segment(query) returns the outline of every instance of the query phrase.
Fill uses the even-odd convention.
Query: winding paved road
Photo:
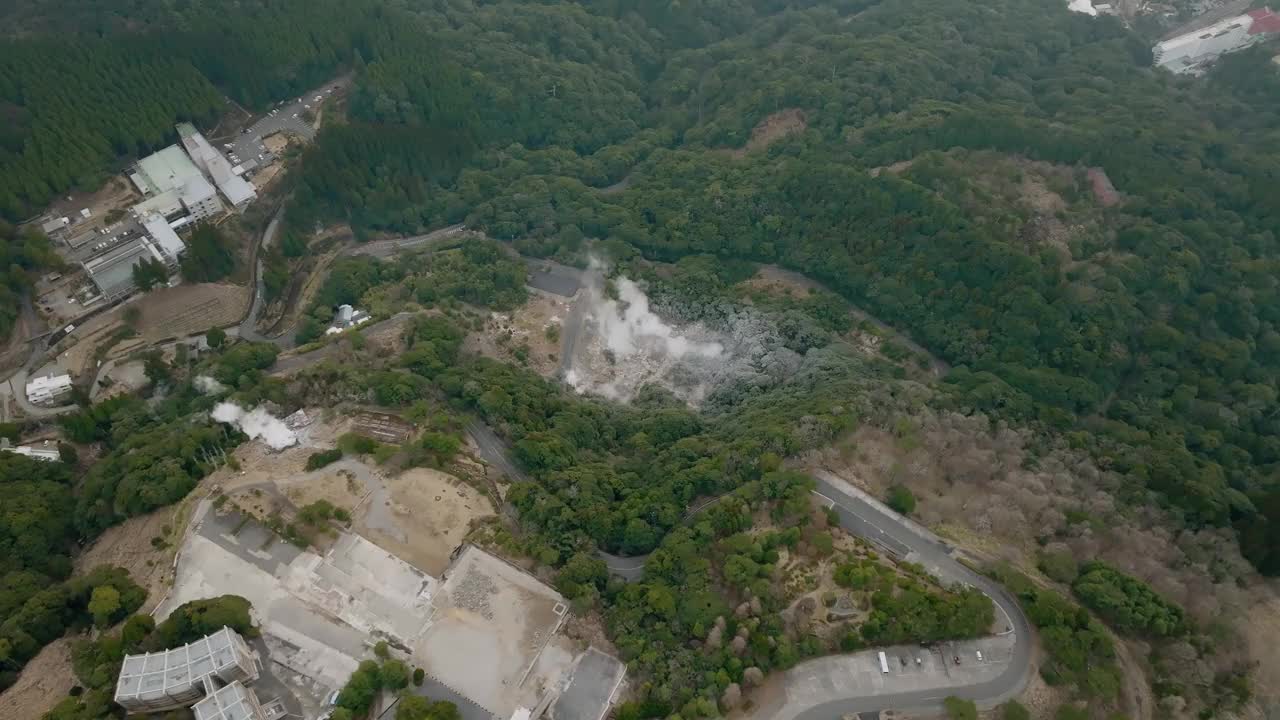
[[[929,657],[926,663],[891,664],[891,673],[881,673],[875,651],[813,659],[790,670],[784,675],[782,700],[768,707],[756,707],[746,715],[753,720],[830,720],[854,714],[894,709],[931,713],[941,712],[943,699],[951,695],[975,701],[981,707],[990,707],[1019,695],[1028,681],[1032,648],[1030,624],[1015,599],[1001,586],[957,561],[954,549],[925,528],[887,508],[883,503],[832,473],[819,469],[810,471],[817,485],[814,493],[836,512],[842,528],[871,542],[895,557],[922,565],[943,583],[970,585],[993,599],[997,624],[1005,629],[993,637],[946,645],[946,651],[923,652],[918,648],[884,648],[891,658]],[[611,573],[631,583],[642,578],[646,556],[622,557],[600,552]],[[949,661],[953,656],[965,658],[958,667]],[[689,512],[688,518],[711,503],[706,503]],[[978,662],[976,652],[983,651],[983,660]]]

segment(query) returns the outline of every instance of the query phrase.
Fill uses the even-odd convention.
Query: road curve
[[[1032,649],[1032,631],[1028,620],[1013,596],[999,584],[965,566],[954,557],[954,549],[921,526],[886,507],[883,503],[826,470],[810,470],[816,484],[815,493],[837,514],[841,528],[867,540],[896,557],[920,564],[943,583],[971,585],[987,595],[995,605],[997,622],[1006,626],[1000,641],[1007,647],[1007,660],[998,674],[967,684],[942,684],[899,692],[862,691],[834,700],[813,700],[809,691],[813,683],[825,684],[821,674],[828,669],[816,666],[832,658],[821,658],[796,667],[783,679],[784,686],[794,690],[783,705],[771,709],[759,708],[749,716],[763,720],[829,720],[858,713],[891,710],[909,710],[928,713],[941,712],[943,699],[950,695],[972,700],[981,706],[990,707],[1019,695],[1028,682]],[[625,557],[599,552],[611,573],[631,583],[642,579],[646,556]],[[686,517],[694,514],[708,503],[690,512]]]
[[[898,556],[921,564],[945,582],[956,582],[971,585],[991,598],[997,609],[997,622],[1003,617],[1007,622],[1013,642],[1006,668],[994,679],[969,685],[942,688],[946,694],[972,700],[983,706],[991,706],[1017,696],[1025,687],[1029,677],[1032,648],[1032,631],[1028,620],[1013,596],[998,583],[970,569],[955,558],[953,549],[926,529],[894,512],[875,499],[833,474],[824,470],[811,471],[817,485],[816,494],[827,499],[838,516],[844,529],[881,546]],[[893,709],[939,711],[942,707],[939,687],[892,694],[852,697],[814,705],[795,715],[793,720],[828,720],[854,713]]]

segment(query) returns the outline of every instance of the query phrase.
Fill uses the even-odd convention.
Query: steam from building
[[[298,441],[297,435],[280,419],[272,415],[264,407],[258,407],[249,412],[234,403],[223,402],[215,406],[212,412],[213,419],[220,422],[237,426],[240,430],[252,439],[261,438],[271,449],[280,450],[296,445]]]

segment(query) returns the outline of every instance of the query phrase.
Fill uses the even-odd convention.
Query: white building
[[[213,697],[213,709],[240,704],[233,696],[216,699],[221,692],[243,681],[257,680],[258,670],[253,654],[240,635],[226,626],[218,631],[187,645],[157,653],[124,656],[114,700],[129,712],[156,712],[201,704]],[[218,714],[208,712],[203,717],[220,718]],[[220,689],[215,680],[228,684]],[[256,717],[251,715],[229,716],[222,717]],[[257,703],[254,697],[252,705],[256,707]]]
[[[229,684],[215,690],[191,707],[195,720],[262,720],[266,716],[254,692],[239,681],[234,681]]]
[[[238,211],[243,211],[256,197],[256,191],[252,184],[235,173],[230,162],[218,151],[189,123],[183,123],[176,126],[183,146],[192,160],[214,183],[232,206]]]
[[[51,404],[64,398],[72,392],[72,381],[68,374],[53,376],[37,377],[30,380],[26,386],[27,399],[34,404]]]
[[[338,308],[331,326],[327,328],[325,334],[330,335],[339,333],[368,321],[370,317],[368,313],[362,310],[355,310],[351,305],[343,304]]]
[[[8,452],[47,462],[51,462],[60,461],[61,457],[56,445],[46,441],[40,447],[28,445],[13,447],[9,447],[7,438],[0,440],[0,452]]]
[[[139,161],[130,178],[147,199],[133,207],[134,216],[157,214],[163,216],[176,227],[189,222],[197,222],[221,214],[224,208],[213,186],[183,149],[177,145],[172,145]]]
[[[1176,74],[1200,74],[1221,55],[1237,51],[1280,34],[1280,16],[1275,15],[1268,7],[1220,21],[1212,25],[1165,40],[1153,47],[1154,64]]]

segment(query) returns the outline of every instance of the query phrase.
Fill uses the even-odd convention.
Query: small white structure
[[[1068,9],[1072,11],[1092,16],[1096,16],[1098,12],[1093,5],[1091,0],[1069,0],[1068,5]]]
[[[369,320],[370,318],[369,314],[362,310],[356,310],[351,305],[343,304],[336,311],[332,325],[326,329],[325,334],[330,335],[340,333],[346,330],[357,326]]]
[[[72,392],[72,382],[69,374],[44,376],[30,379],[26,386],[27,399],[34,404],[51,404],[64,398]]]

